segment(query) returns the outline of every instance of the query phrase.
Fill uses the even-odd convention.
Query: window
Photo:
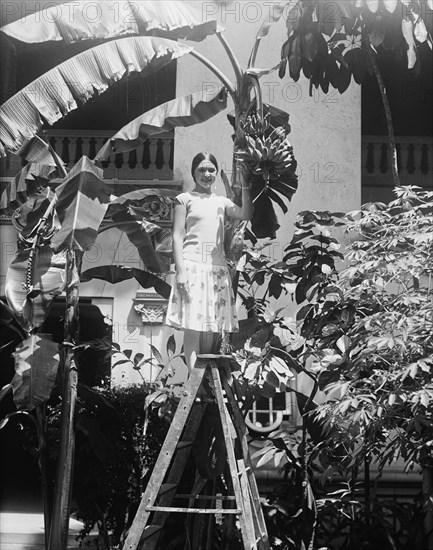
[[[254,403],[246,418],[246,423],[249,429],[262,434],[269,433],[277,429],[283,421],[293,419],[293,405],[291,392],[277,393],[273,398],[261,398]]]

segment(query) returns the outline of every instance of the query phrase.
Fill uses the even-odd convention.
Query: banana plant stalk
[[[50,490],[48,478],[48,461],[47,432],[46,403],[37,406],[35,410],[38,439],[38,463],[41,476],[42,492],[44,515],[45,548],[48,548],[52,509],[51,505]]]
[[[49,544],[49,550],[67,550],[70,505],[71,501],[75,443],[74,419],[77,394],[78,375],[74,347],[79,341],[79,283],[82,261],[82,253],[68,249],[66,259],[66,275],[67,279],[66,294],[66,305],[64,325],[64,341],[61,347],[61,361],[59,369],[62,389],[62,401],[60,421],[60,431],[59,454],[55,484]]]

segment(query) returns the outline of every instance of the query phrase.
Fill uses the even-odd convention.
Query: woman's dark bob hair
[[[215,157],[211,153],[205,152],[207,153],[200,152],[193,158],[191,168],[191,173],[194,180],[195,169],[196,170],[200,163],[204,160],[206,160],[212,163],[216,167],[217,173],[219,169],[217,161]]]

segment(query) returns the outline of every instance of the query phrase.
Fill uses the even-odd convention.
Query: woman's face
[[[197,167],[194,172],[194,179],[197,185],[204,189],[209,191],[216,179],[217,174],[217,170],[214,164],[208,160],[203,160]]]

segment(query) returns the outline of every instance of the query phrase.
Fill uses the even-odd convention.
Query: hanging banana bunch
[[[249,171],[252,183],[252,194],[255,207],[252,222],[252,230],[258,238],[271,235],[275,238],[275,233],[278,228],[273,203],[277,203],[286,214],[287,208],[284,199],[290,200],[297,188],[298,180],[295,172],[297,164],[293,153],[293,149],[288,138],[290,131],[290,125],[272,127],[270,113],[264,114],[263,121],[255,114],[249,115],[246,119],[243,126],[245,134],[245,147],[241,154],[243,162]]]

